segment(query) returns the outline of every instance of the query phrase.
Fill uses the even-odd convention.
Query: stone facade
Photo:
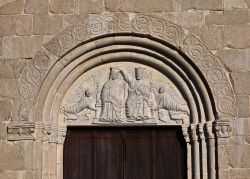
[[[69,75],[68,83],[74,79],[67,65],[80,55],[84,54],[84,58],[90,58],[95,54],[111,51],[109,44],[113,45],[112,50],[118,51],[124,48],[128,51],[132,44],[143,44],[143,46],[133,47],[137,54],[133,52],[108,55],[102,57],[103,61],[111,62],[113,58],[127,58],[132,56],[135,62],[143,59],[153,64],[154,60],[147,57],[143,51],[161,58],[164,53],[154,53],[149,47],[156,47],[177,59],[181,59],[180,66],[187,67],[182,61],[187,57],[195,68],[201,71],[198,75],[191,68],[190,72],[197,81],[194,86],[203,93],[196,98],[204,101],[199,103],[207,109],[199,120],[197,114],[191,110],[190,115],[193,119],[192,124],[183,127],[183,133],[187,142],[195,148],[200,147],[202,151],[195,149],[198,155],[204,155],[203,149],[207,152],[211,165],[208,178],[231,179],[243,179],[250,178],[250,50],[250,0],[153,0],[81,0],[3,0],[0,4],[0,147],[0,178],[21,179],[42,178],[62,178],[62,146],[66,130],[63,116],[58,116],[61,97],[68,88],[66,79],[65,85],[60,86],[58,81],[53,82],[57,75],[61,75],[62,70]],[[195,169],[192,175],[195,179],[201,178],[199,173],[204,173],[202,178],[206,179],[206,172],[202,164],[204,170],[199,171],[200,165],[197,161],[200,157],[190,155],[195,162],[187,166]],[[171,44],[174,48],[170,51],[154,41],[153,38]],[[87,63],[82,68],[87,68],[98,65],[98,59],[93,58],[92,63]],[[213,96],[214,101],[212,105],[206,100]],[[125,37],[111,35],[117,33],[123,33]],[[205,85],[200,81],[199,75],[204,77]],[[96,47],[103,49],[99,52],[93,52]],[[178,52],[184,53],[186,57],[182,59]],[[211,93],[205,93],[208,85]],[[132,34],[139,34],[145,38],[141,38]],[[82,74],[81,69],[74,74]],[[194,106],[191,101],[189,106]],[[115,47],[115,43],[120,45]],[[91,43],[92,39],[96,40]],[[82,45],[83,41],[86,45]]]

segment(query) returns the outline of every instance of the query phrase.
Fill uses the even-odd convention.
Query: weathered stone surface
[[[0,38],[0,56],[2,56],[2,45],[3,41],[2,43],[2,38]]]
[[[31,35],[32,31],[32,16],[30,15],[19,15],[21,16],[17,16],[16,19],[16,34],[19,35]]]
[[[91,13],[95,14],[100,13],[104,11],[104,5],[103,0],[75,0],[75,12],[76,14],[87,15],[90,13]]]
[[[174,11],[180,12],[183,11],[191,10],[192,8],[192,0],[184,0],[186,1],[180,0],[175,0],[173,6]]]
[[[0,171],[0,178],[3,179],[18,179],[18,171],[14,170],[6,170],[4,171]]]
[[[219,146],[218,149],[219,154],[218,155],[218,160],[220,161],[219,166],[220,169],[227,169],[229,165],[228,164],[229,161],[227,160],[229,160],[227,155],[225,155],[226,151],[226,150],[225,146],[221,145],[223,146]]]
[[[18,91],[19,85],[19,81],[15,79],[0,79],[0,84],[4,84],[5,85],[0,85],[0,96],[5,97],[12,99],[15,97],[16,97],[16,92]]]
[[[221,26],[206,26],[202,28],[201,29],[201,37],[202,39],[209,49],[215,50],[222,49],[225,47],[224,38],[224,28]]]
[[[54,34],[60,31],[62,27],[62,17],[57,15],[52,16],[39,14],[40,15],[34,15],[33,22],[33,34],[38,35],[49,35]]]
[[[235,123],[236,135],[239,136],[243,136],[244,134],[244,123],[245,119],[244,118],[240,118],[234,121]]]
[[[87,17],[85,16],[86,17],[79,15],[64,15],[63,18],[63,26],[64,28],[69,26],[73,24],[75,24],[81,21],[83,21],[81,20]]]
[[[245,146],[243,145],[230,145],[232,146],[227,146],[227,152],[229,159],[229,163],[232,168],[239,168],[241,164],[242,154],[242,148]]]
[[[224,3],[224,9],[239,9],[248,8],[247,6],[247,2],[246,4],[245,0],[225,0]]]
[[[3,141],[0,141],[0,152],[1,150],[0,157],[0,171],[5,170],[19,170],[24,169],[24,157],[23,153],[24,153],[23,149],[20,145],[7,142]],[[7,156],[9,157],[6,157]]]
[[[245,137],[246,144],[250,144],[250,135],[246,136]]]
[[[7,127],[6,123],[0,123],[0,140],[6,140],[7,136]],[[2,110],[0,110],[0,116],[1,114]],[[1,106],[1,101],[0,104]],[[1,121],[1,116],[0,119]]]
[[[0,100],[0,122],[3,121],[9,120],[11,116],[12,101],[8,100]]]
[[[245,136],[250,136],[250,118],[246,118],[244,121],[244,132]]]
[[[249,161],[250,155],[250,145],[245,145],[242,147],[242,151],[241,164],[241,168],[250,168],[250,159]]]
[[[49,3],[50,11],[51,12],[57,14],[64,14],[73,13],[74,11],[74,0],[50,0],[50,5]]]
[[[246,61],[247,61],[246,57],[245,52],[244,50],[239,50],[230,49],[226,50],[221,50],[216,53],[216,55],[219,59],[224,65],[228,71],[246,70]]]
[[[223,1],[221,0],[193,0],[193,5],[194,9],[203,10],[222,10],[223,8]]]
[[[105,8],[109,11],[114,11],[112,12],[119,11],[132,11],[133,7],[132,0],[105,0]]]
[[[200,11],[188,11],[184,12],[177,12],[175,13],[176,19],[176,23],[177,23],[182,26],[195,26],[204,25],[205,22],[204,13]]]
[[[250,0],[244,0],[248,7],[249,9],[250,7]]]
[[[33,141],[21,141],[19,142],[20,148],[24,149],[23,150],[24,160],[24,165],[26,170],[31,170],[33,169],[34,157],[34,145]]]
[[[229,170],[225,169],[220,169],[219,173],[220,179],[231,179],[229,175]]]
[[[233,84],[236,94],[249,95],[250,93],[250,85],[249,81],[250,73],[249,71],[244,71],[240,72],[233,72],[231,75],[233,80]]]
[[[48,13],[48,0],[26,0],[25,7],[25,13],[29,14],[44,13]]]
[[[143,12],[147,13],[152,12],[161,12],[166,11],[164,12],[169,12],[173,11],[173,0],[155,0],[155,1],[153,4],[151,0],[135,0],[137,1],[133,1],[133,11],[136,12]]]
[[[4,15],[2,16],[0,16],[0,37],[3,36],[9,36],[14,35],[15,31],[14,16]]]
[[[1,6],[0,7],[0,15],[13,14],[21,14],[23,12],[24,6],[24,0],[11,0],[13,1],[9,1],[5,4]]]
[[[185,30],[186,29],[191,33],[197,36],[197,37],[201,37],[201,30],[200,26],[185,26]]]
[[[26,65],[26,62],[23,60],[6,60],[0,59],[0,79],[19,79]]]
[[[35,54],[42,46],[42,38],[38,36],[34,36],[30,37],[26,36],[14,37],[13,38],[7,37],[3,39],[3,58],[10,59],[28,58],[32,58]]]
[[[250,49],[246,49],[246,60],[247,58],[246,67],[249,72],[250,70]]]
[[[206,16],[205,20],[206,24],[211,25],[213,24],[218,25],[238,24],[248,23],[248,11],[246,10],[240,10],[236,11],[232,10],[227,10],[229,11],[225,11],[221,12],[222,11],[216,12],[211,12]]]
[[[239,95],[241,96],[238,96],[236,97],[238,112],[239,117],[245,118],[246,117],[250,117],[250,100],[249,96]]]
[[[231,26],[226,26],[225,31],[225,36],[226,44],[228,47],[235,48],[246,48],[250,47],[250,25],[235,25]]]

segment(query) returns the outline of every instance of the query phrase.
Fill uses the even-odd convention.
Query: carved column
[[[57,179],[63,179],[63,148],[66,135],[67,127],[65,126],[61,127],[58,127],[58,136],[57,153]]]
[[[205,139],[204,130],[204,125],[205,124],[201,123],[197,126],[199,127],[198,132],[199,130],[199,136],[201,148],[201,153],[202,161],[201,165],[202,165],[201,169],[202,169],[201,173],[202,175],[202,179],[207,179],[208,175],[207,177],[207,147]]]
[[[35,161],[35,178],[40,179],[42,179],[42,168],[43,152],[43,143],[44,129],[43,124],[39,122],[35,124],[35,133],[34,150],[34,155],[36,160]]]
[[[56,179],[57,171],[57,141],[58,133],[58,129],[56,124],[52,124],[51,127],[51,132],[49,141],[50,145],[50,164],[54,164],[52,165],[50,165],[50,172],[49,174],[51,179]]]
[[[182,130],[183,136],[186,142],[187,148],[187,177],[188,179],[192,179],[192,154],[191,149],[190,138],[188,128],[187,126],[182,126]]]
[[[193,159],[192,157],[193,163],[193,179],[200,179],[200,164],[199,153],[200,155],[199,149],[199,145],[197,133],[197,125],[195,124],[191,124],[191,130],[192,146],[192,152],[193,156],[192,154]]]
[[[208,170],[209,179],[216,179],[216,175],[215,160],[215,140],[213,132],[213,126],[212,121],[208,121],[210,122],[207,122],[206,127],[207,136],[208,144],[208,151],[209,149],[208,156],[208,166],[209,172]]]
[[[49,136],[51,133],[51,125],[49,124],[44,124],[44,133],[43,142],[42,146],[43,150],[42,156],[43,154],[42,163],[42,177],[46,179],[47,178],[49,178],[49,166],[50,166],[48,162],[49,160],[49,146],[50,148],[49,140]]]

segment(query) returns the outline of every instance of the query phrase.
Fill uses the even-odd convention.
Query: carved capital
[[[182,132],[185,140],[187,144],[188,143],[190,142],[190,138],[189,134],[188,127],[184,126],[182,126]]]
[[[17,123],[19,124],[12,123],[8,125],[7,132],[7,139],[10,141],[27,140],[33,140],[34,138],[33,133],[34,135],[34,129],[35,127],[33,123],[25,122],[21,123]]]
[[[208,121],[210,122],[207,122],[205,127],[206,129],[207,138],[210,139],[214,139],[213,126],[213,125],[212,121]]]
[[[220,121],[216,121],[215,123],[215,127],[216,135],[218,138],[228,138],[232,135],[231,134],[232,129],[230,123],[230,119],[220,119]]]
[[[197,131],[197,125],[195,124],[191,124],[190,128],[191,126],[191,133],[192,141],[197,141],[198,140]]]
[[[49,142],[52,143],[57,143],[58,132],[58,128],[56,124],[51,124],[51,128],[49,138]]]
[[[64,127],[59,127],[58,130],[57,143],[60,144],[64,144],[64,139],[65,141],[67,128],[66,126],[62,126]]]
[[[202,123],[201,122],[198,126],[199,136],[200,140],[204,140],[205,139],[204,130],[204,124]]]

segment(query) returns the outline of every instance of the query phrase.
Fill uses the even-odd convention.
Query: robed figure
[[[100,121],[103,122],[122,122],[125,118],[125,87],[126,83],[123,79],[119,78],[120,72],[117,68],[110,67],[110,71],[109,80],[104,84],[101,93],[102,107],[100,117]]]
[[[123,75],[124,79],[128,84],[128,96],[126,102],[126,114],[127,118],[134,120],[141,121],[147,120],[152,117],[151,116],[151,111],[149,105],[150,91],[151,93],[150,88],[148,84],[146,83],[145,78],[144,69],[139,67],[140,68],[135,68],[135,78],[134,78],[126,73],[125,71],[121,70],[121,74]]]

